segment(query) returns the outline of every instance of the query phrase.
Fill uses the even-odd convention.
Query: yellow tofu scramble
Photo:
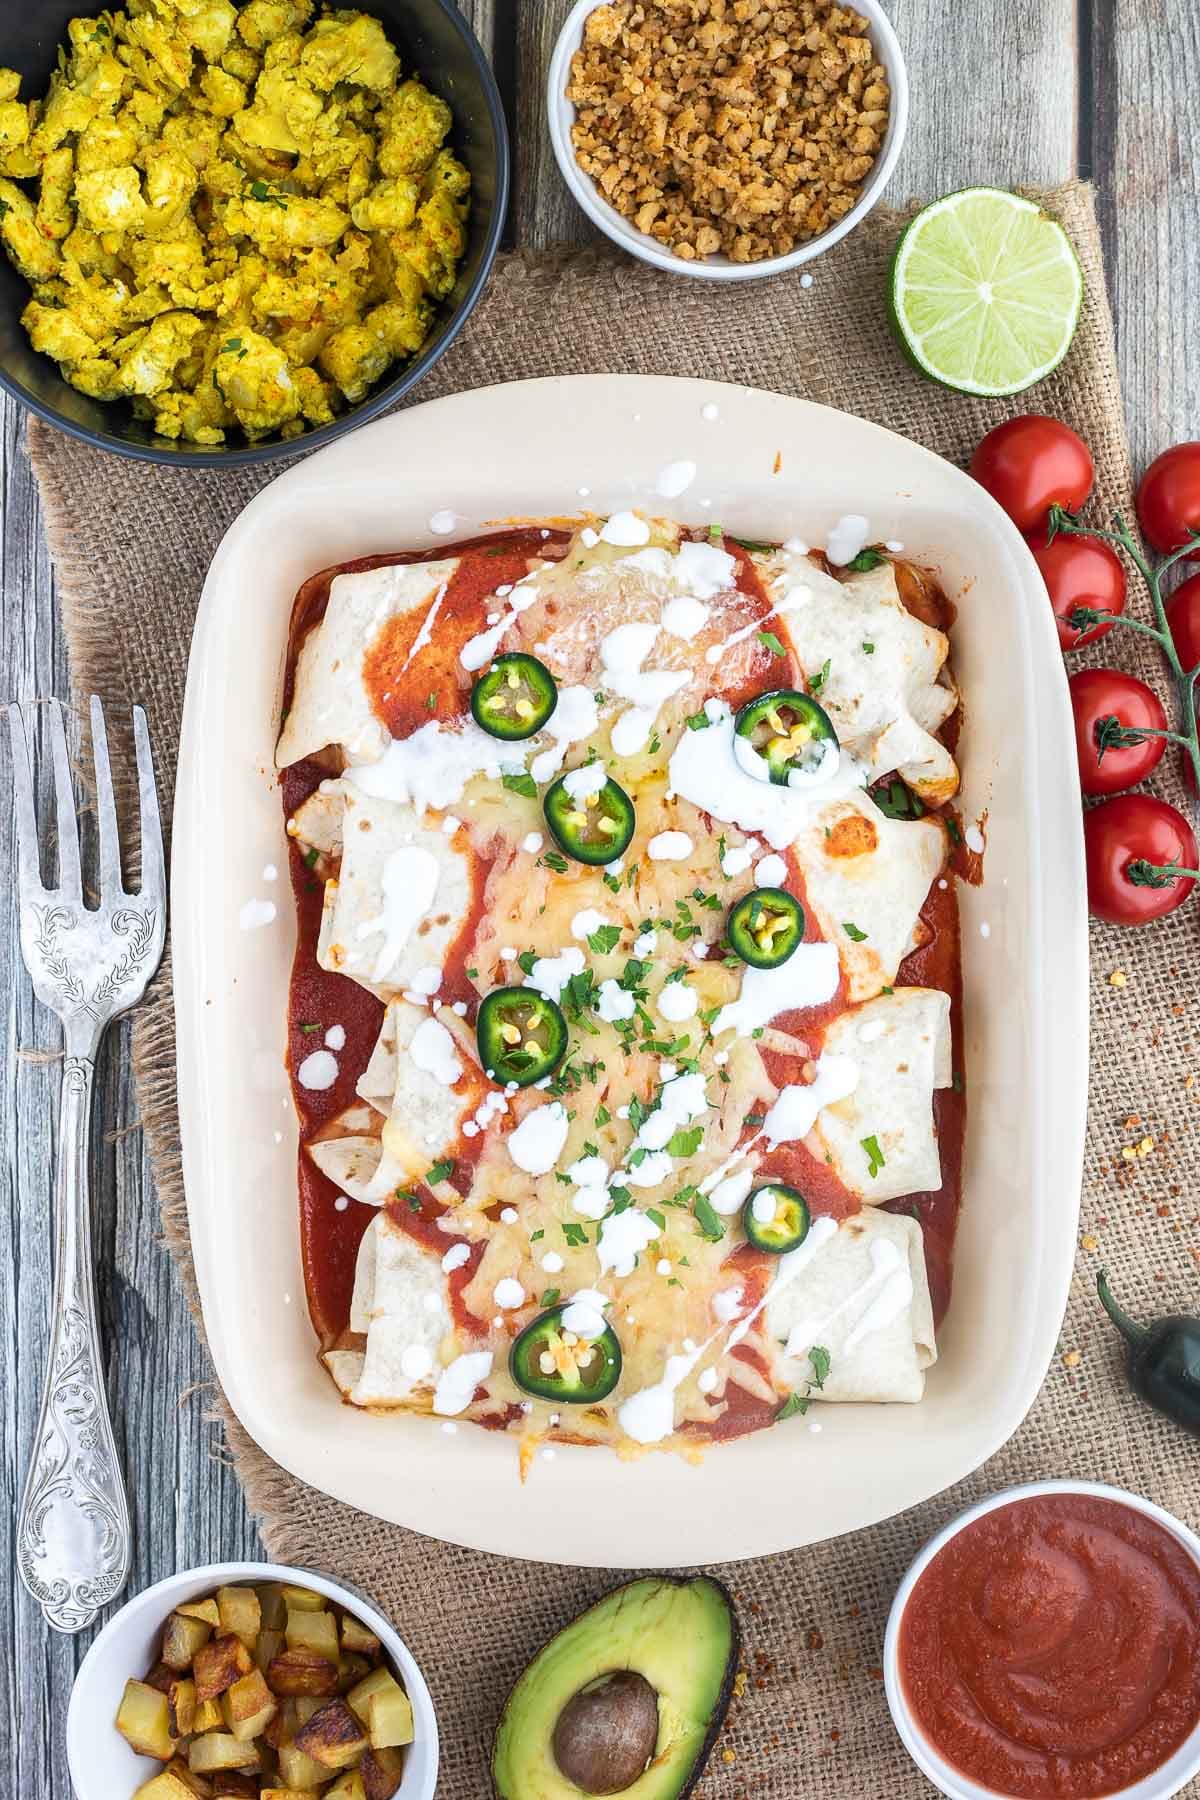
[[[71,385],[100,401],[124,399],[165,438],[217,446],[238,428],[248,437],[296,436],[363,398],[394,363],[420,349],[465,250],[470,177],[444,143],[453,119],[448,105],[408,75],[378,20],[356,11],[315,10],[311,0],[130,0],[125,10],[73,19],[46,97],[22,101],[18,73],[0,69],[0,242],[34,293],[21,318],[34,348],[54,359]]]

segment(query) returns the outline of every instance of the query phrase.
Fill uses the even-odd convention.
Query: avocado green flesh
[[[493,1779],[498,1800],[577,1800],[581,1792],[558,1768],[552,1748],[553,1731],[564,1706],[585,1684],[612,1670],[631,1669],[645,1677],[659,1696],[659,1731],[655,1753],[645,1772],[621,1793],[621,1800],[683,1800],[697,1780],[728,1704],[739,1646],[738,1627],[728,1595],[719,1583],[706,1577],[681,1580],[655,1576],[631,1582],[609,1594],[558,1633],[537,1654],[511,1692],[498,1726],[493,1755]]]

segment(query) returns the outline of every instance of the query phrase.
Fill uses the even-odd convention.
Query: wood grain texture
[[[1200,137],[1200,21],[1193,0],[1082,0],[1079,34],[1074,0],[978,0],[953,8],[937,0],[896,0],[894,19],[908,58],[915,99],[908,143],[890,194],[895,201],[977,181],[1058,181],[1076,170],[1078,153],[1099,187],[1134,463],[1175,439],[1200,433],[1200,256],[1200,187],[1193,147]],[[189,1564],[260,1552],[234,1479],[216,1458],[204,1406],[205,1364],[157,1232],[154,1206],[120,1029],[110,1037],[98,1084],[94,1175],[100,1301],[113,1406],[127,1467],[136,1533],[131,1591]],[[57,1045],[54,1022],[34,1003],[17,951],[6,752],[0,748],[0,1150],[0,1337],[5,1399],[0,1435],[0,1566],[12,1570],[12,1523],[40,1392],[50,1294],[49,1211],[58,1068],[30,1054]],[[467,0],[463,7],[494,60],[516,128],[517,184],[510,234],[522,246],[585,240],[587,229],[561,183],[545,133],[543,86],[551,47],[570,0]],[[5,398],[0,414],[0,701],[67,693],[67,676],[49,569],[16,408]],[[87,1641],[52,1637],[18,1585],[9,1582],[0,1616],[0,1765],[5,1793],[42,1800],[70,1800],[61,1727],[73,1673]]]

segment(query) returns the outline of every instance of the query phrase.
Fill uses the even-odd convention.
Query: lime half
[[[924,208],[905,230],[896,248],[890,271],[890,309],[894,328],[911,359],[926,375],[956,390],[977,395],[1011,395],[1030,387],[1057,367],[1072,342],[1080,312],[1083,284],[1078,260],[1062,227],[1031,201],[1004,190],[978,186],[954,192]]]

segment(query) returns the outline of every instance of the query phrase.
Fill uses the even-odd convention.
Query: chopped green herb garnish
[[[873,1179],[884,1166],[886,1161],[875,1134],[860,1140],[860,1145],[868,1157],[868,1174]]]
[[[568,866],[566,859],[556,851],[550,851],[538,859],[538,866],[546,866],[561,874],[566,873]]]
[[[666,1147],[669,1154],[676,1157],[684,1158],[694,1155],[704,1138],[704,1129],[702,1125],[689,1128],[681,1129],[673,1133]]]
[[[763,644],[772,654],[778,657],[785,657],[787,652],[776,634],[768,630],[761,630],[756,633],[759,642]]]
[[[558,1287],[550,1287],[545,1290],[541,1297],[541,1306],[546,1307],[552,1306],[559,1300],[561,1291]]]
[[[653,1208],[646,1208],[646,1216],[662,1231],[666,1226],[666,1220],[663,1213]]]
[[[596,956],[610,953],[619,942],[621,935],[621,928],[613,924],[605,924],[587,936],[588,946]]]
[[[609,1123],[612,1115],[606,1106],[602,1105],[597,1108],[595,1115],[595,1122],[599,1127]]]
[[[883,563],[886,559],[881,552],[869,547],[864,549],[845,566],[853,572],[867,572]]]
[[[506,773],[502,775],[502,786],[508,790],[530,798],[537,798],[537,787],[532,777],[527,773],[523,771],[518,773]]]
[[[432,1186],[447,1180],[452,1175],[455,1165],[453,1159],[441,1159],[426,1171],[424,1179],[427,1185]]]
[[[866,940],[868,934],[862,931],[852,922],[843,922],[843,929],[847,936],[854,942],[861,942]]]
[[[828,680],[831,668],[831,659],[827,658],[821,669],[809,682],[809,689],[812,694],[820,694]]]
[[[725,1224],[715,1210],[706,1196],[698,1194],[694,1202],[693,1213],[704,1237],[712,1241],[719,1241],[725,1235]]]
[[[707,728],[712,722],[705,711],[701,710],[686,717],[685,724],[689,730],[696,731]]]
[[[570,1247],[580,1247],[587,1244],[586,1228],[579,1224],[569,1221],[563,1223],[561,1228],[566,1242]]]

